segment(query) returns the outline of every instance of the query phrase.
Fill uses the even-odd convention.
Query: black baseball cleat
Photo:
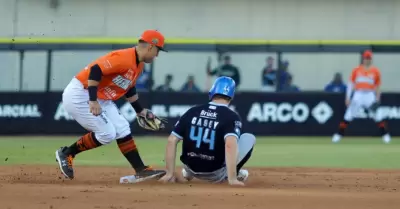
[[[66,178],[73,179],[74,177],[74,173],[72,165],[73,163],[73,159],[74,159],[72,155],[65,154],[65,149],[66,151],[67,147],[62,147],[55,152],[56,160],[58,162],[60,169],[62,173]]]
[[[166,173],[166,171],[162,170],[156,170],[149,166],[146,166],[145,169],[142,170],[136,173],[135,177],[136,177],[135,183],[145,181],[151,179],[158,179],[165,175]]]

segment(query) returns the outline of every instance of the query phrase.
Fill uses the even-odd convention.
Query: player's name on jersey
[[[211,119],[203,118],[201,116],[199,117],[193,117],[191,121],[191,124],[194,125],[201,127],[204,127],[212,129],[216,129],[219,124],[219,122]]]
[[[3,104],[5,105],[0,105],[0,117],[3,118],[40,118],[42,115],[37,104]]]

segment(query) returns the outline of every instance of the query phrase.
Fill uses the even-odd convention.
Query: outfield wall
[[[268,39],[305,39],[309,40],[340,39],[387,40],[397,40],[400,35],[400,1],[394,0],[235,0],[112,0],[61,0],[58,8],[54,9],[49,6],[49,0],[0,0],[0,36],[79,37],[95,36],[110,37],[120,36],[127,37],[138,37],[141,31],[151,28],[158,29],[164,32],[167,37],[182,38],[223,38]]]
[[[244,130],[258,135],[275,136],[330,136],[336,131],[344,113],[344,95],[338,94],[315,93],[289,94],[240,93],[235,96],[231,108],[239,113],[242,118]],[[62,106],[60,91],[52,93],[0,93],[0,134],[5,135],[37,134],[48,135],[55,134],[59,135],[70,134],[81,134],[85,132],[68,114]],[[207,94],[160,93],[140,93],[141,102],[145,107],[149,107],[155,114],[168,119],[169,123],[167,128],[160,134],[168,134],[179,117],[191,106],[207,102]],[[382,105],[377,112],[381,117],[387,119],[393,135],[400,136],[400,94],[382,94]],[[373,115],[364,110],[360,110],[358,117],[349,127],[347,134],[355,136],[379,135],[377,127],[371,119]],[[140,128],[135,120],[136,116],[131,106],[122,99],[116,102],[121,114],[132,124],[132,131],[134,135],[141,135],[154,134]]]

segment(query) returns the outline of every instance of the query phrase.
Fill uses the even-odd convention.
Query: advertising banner
[[[229,107],[241,116],[243,125],[243,130],[261,136],[330,136],[336,131],[345,111],[344,95],[338,94],[314,93],[238,93]],[[50,93],[0,93],[0,135],[26,135],[33,134],[42,135],[53,134],[57,135],[86,133],[84,129],[64,110],[60,91]],[[146,131],[137,125],[135,112],[128,102],[122,99],[115,102],[121,113],[131,124],[132,135],[169,134],[175,123],[190,107],[207,102],[208,98],[206,94],[188,93],[175,93],[154,92],[140,94],[140,100],[143,106],[152,110],[156,115],[167,118],[169,123],[166,129],[157,133]],[[387,119],[392,135],[400,137],[400,130],[396,127],[400,127],[400,94],[382,94],[382,104],[377,113]],[[359,136],[377,136],[379,132],[373,118],[373,114],[361,108],[357,118],[349,125],[346,135]]]

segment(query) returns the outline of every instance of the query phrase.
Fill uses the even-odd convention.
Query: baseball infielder
[[[122,116],[113,101],[118,99],[124,96],[130,103],[139,116],[156,117],[148,110],[143,108],[138,101],[135,85],[137,79],[142,72],[145,63],[151,63],[158,54],[160,50],[164,51],[164,37],[160,32],[153,30],[146,30],[142,35],[136,47],[113,51],[106,55],[99,58],[85,68],[74,77],[64,90],[62,99],[65,110],[83,127],[90,132],[83,136],[69,147],[62,147],[55,152],[57,162],[64,176],[70,179],[74,179],[73,160],[77,154],[92,149],[108,144],[116,140],[120,150],[136,172],[136,181],[141,181],[163,175],[166,171],[158,170],[154,170],[149,166],[144,165],[132,136],[129,122]]]
[[[190,180],[194,178],[215,183],[228,181],[230,185],[244,185],[243,182],[247,180],[249,174],[247,170],[242,169],[243,166],[251,156],[256,139],[254,135],[247,133],[241,134],[242,123],[239,115],[228,107],[229,104],[233,98],[235,90],[235,83],[233,79],[224,76],[217,79],[214,83],[209,92],[209,96],[210,102],[190,109],[180,118],[168,139],[166,151],[166,162],[167,174],[159,180],[163,182],[175,182],[175,163],[177,142],[182,141],[182,151],[180,159],[184,166],[182,170],[182,175],[186,180]]]
[[[372,65],[372,52],[368,50],[363,53],[363,60],[362,64],[357,67],[353,69],[347,89],[345,102],[347,107],[344,117],[344,120],[340,123],[338,132],[333,135],[332,142],[336,143],[340,141],[348,124],[352,121],[357,114],[364,109],[366,109],[373,112],[374,118],[378,126],[384,142],[389,143],[391,139],[388,129],[384,120],[380,114],[376,111],[379,106],[381,91],[380,93],[381,77],[380,70],[376,67]]]

